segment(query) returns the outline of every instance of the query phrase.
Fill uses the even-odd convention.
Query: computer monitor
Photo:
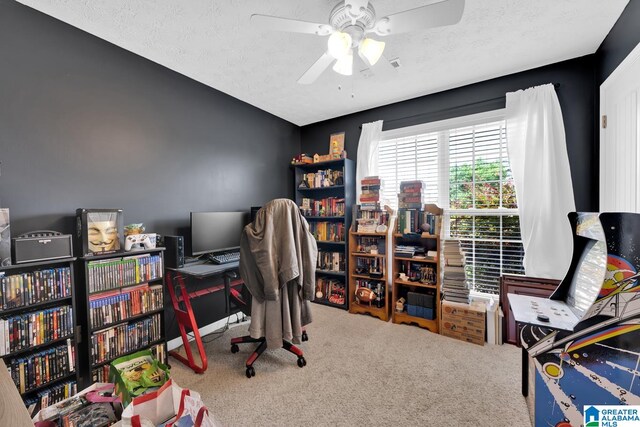
[[[244,227],[248,222],[249,212],[191,212],[190,216],[191,232],[191,253],[193,256],[230,250],[239,249],[241,234]]]
[[[257,214],[257,213],[261,208],[260,206],[252,206],[250,210],[250,221],[252,224],[255,219]]]

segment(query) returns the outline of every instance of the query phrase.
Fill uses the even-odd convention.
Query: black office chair
[[[266,349],[267,345],[265,337],[258,338],[254,338],[248,335],[231,339],[231,352],[235,354],[240,350],[238,344],[251,343],[259,343],[258,347],[256,348],[246,361],[246,374],[247,378],[255,377],[255,370],[253,366],[255,362]],[[230,291],[230,298],[231,304],[236,310],[240,310],[245,316],[251,316],[251,305],[252,297],[248,289],[243,285],[240,291],[232,288]],[[306,366],[306,361],[302,350],[290,342],[283,340],[282,348],[292,353],[298,357],[297,363],[300,368]],[[303,327],[302,334],[302,341],[308,341],[308,336]]]

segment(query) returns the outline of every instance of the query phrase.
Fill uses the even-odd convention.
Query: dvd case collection
[[[47,269],[31,272],[9,275],[0,277],[0,310],[7,310],[67,297],[71,296],[71,274],[69,266],[63,268]]]
[[[69,338],[66,344],[60,345],[41,351],[31,354],[27,357],[9,359],[8,366],[10,374],[20,393],[26,393],[43,385],[64,377],[75,371],[75,348]]]
[[[163,270],[162,259],[161,255],[146,255],[129,256],[117,259],[108,259],[91,261],[87,263],[87,273],[89,292],[92,293],[105,291],[161,278]]]
[[[65,337],[70,336],[73,332],[73,310],[71,306],[67,305],[13,316],[4,319],[0,319],[0,356],[47,343]]]
[[[147,318],[133,322],[120,324],[110,328],[96,332],[91,337],[91,360],[92,364],[102,363],[135,350],[146,347],[152,342],[161,338],[161,319],[160,314],[155,314]]]
[[[144,284],[138,287],[119,290],[92,296],[89,301],[90,310],[91,328],[98,328],[135,316],[159,309],[163,307],[163,296],[162,285],[149,286],[148,284]]]
[[[76,381],[69,381],[50,387],[48,387],[36,393],[34,397],[29,397],[23,401],[28,408],[35,408],[29,411],[34,414],[40,409],[47,407],[70,397],[77,393],[77,385]]]
[[[95,382],[112,382],[110,378],[110,364],[107,364],[92,370],[92,380],[95,384]],[[164,364],[166,363],[166,354],[165,347],[164,343],[160,343],[152,346],[148,348],[151,352],[154,357],[160,362]]]

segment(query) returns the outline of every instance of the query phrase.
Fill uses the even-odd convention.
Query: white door
[[[631,212],[640,212],[640,135],[640,43],[600,87],[600,110],[601,114],[600,133],[600,211]]]

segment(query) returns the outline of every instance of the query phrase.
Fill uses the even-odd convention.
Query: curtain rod
[[[402,117],[386,120],[385,119],[384,124],[389,123],[415,118],[431,114],[438,114],[444,112],[461,109],[471,106],[493,102],[499,101],[505,99],[505,96],[501,96],[471,103],[463,105],[441,109],[436,111],[425,113],[421,113],[409,116]],[[558,83],[553,83],[554,88],[557,89],[561,85]],[[359,125],[359,129],[362,129],[362,125]]]

